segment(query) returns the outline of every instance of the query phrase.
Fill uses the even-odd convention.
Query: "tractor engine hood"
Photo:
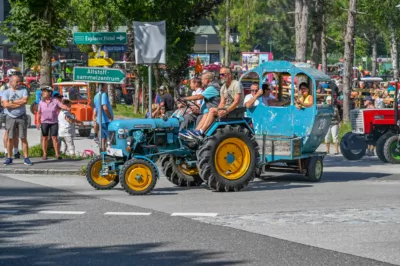
[[[112,121],[107,128],[111,131],[118,131],[118,129],[139,130],[145,129],[168,128],[173,128],[171,127],[179,128],[179,122],[177,118],[170,118],[166,121],[162,119],[134,119],[116,120]]]

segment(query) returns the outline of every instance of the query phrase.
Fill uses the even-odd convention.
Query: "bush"
[[[343,122],[342,125],[339,130],[339,143],[340,141],[345,134],[352,131],[350,122]]]
[[[42,149],[40,144],[36,144],[38,145],[31,146],[28,151],[29,157],[42,157],[43,155]],[[54,148],[50,148],[50,146],[47,151],[47,157],[55,157],[55,153]],[[22,154],[23,154],[21,150],[20,152]]]

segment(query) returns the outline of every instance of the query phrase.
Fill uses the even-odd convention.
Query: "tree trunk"
[[[250,47],[253,43],[251,31],[251,18],[252,14],[250,5],[250,0],[247,0],[246,3],[246,8],[248,12],[247,13],[247,46]]]
[[[321,41],[321,45],[322,61],[321,59],[322,65],[322,72],[326,74],[327,72],[327,52],[326,33],[326,16],[325,12],[324,12],[322,20],[322,26]]]
[[[131,64],[127,65],[129,66],[127,71],[133,73],[135,80],[135,91],[133,97],[133,103],[134,113],[139,113],[140,101],[139,97],[141,85],[141,79],[140,72],[137,65]],[[128,43],[126,57],[126,61],[131,62],[135,62],[134,43],[134,33],[133,28],[132,21],[128,21],[127,34],[127,41]],[[142,97],[144,96],[142,92]]]
[[[372,76],[376,76],[377,74],[377,39],[375,38],[373,38],[372,49]]]
[[[312,36],[312,42],[311,59],[311,63],[312,67],[317,68],[318,68],[318,66],[320,55],[320,50],[322,38],[323,24],[323,5],[322,0],[315,0],[314,3],[314,8],[313,12],[312,21],[314,29]]]
[[[389,24],[390,42],[390,47],[392,64],[393,74],[394,79],[396,79],[399,77],[398,62],[398,53],[396,40],[396,36],[395,29],[393,25],[393,21],[391,20],[389,20]]]
[[[349,7],[347,25],[346,29],[345,42],[344,58],[343,89],[343,97],[344,95],[343,104],[343,120],[347,122],[350,121],[350,110],[351,106],[350,93],[351,88],[352,74],[354,51],[354,38],[355,30],[356,8],[357,0],[350,0]]]
[[[296,41],[296,62],[306,62],[307,50],[307,42],[309,18],[309,0],[296,0],[295,5],[295,19]]]
[[[115,99],[116,98],[115,91],[115,86],[112,84],[108,84],[107,87],[108,95],[110,103],[113,108],[117,108]],[[112,31],[111,16],[110,12],[107,12],[107,13],[106,32],[110,32]],[[108,58],[108,54],[107,52],[107,56]]]
[[[97,31],[96,16],[95,6],[93,6],[92,21],[92,26],[91,28],[92,32],[96,32]],[[93,52],[97,53],[97,45],[93,44],[92,47]]]
[[[225,13],[226,18],[225,37],[225,56],[224,65],[229,67],[230,63],[230,0],[226,0],[226,15]]]
[[[52,85],[51,78],[51,65],[52,49],[50,45],[49,46],[47,42],[42,42],[41,54],[40,69],[40,80],[39,82],[40,86],[50,86]]]

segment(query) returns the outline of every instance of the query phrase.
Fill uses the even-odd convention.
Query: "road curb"
[[[81,175],[81,170],[75,169],[37,169],[33,168],[19,169],[13,168],[1,167],[0,170],[0,174],[19,174],[40,175]]]

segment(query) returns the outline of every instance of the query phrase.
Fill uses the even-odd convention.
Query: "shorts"
[[[9,139],[13,139],[17,137],[18,135],[20,139],[25,139],[27,138],[28,118],[26,114],[16,118],[13,118],[7,115],[6,118],[6,122],[5,124]],[[18,134],[17,136],[17,132],[18,130]]]
[[[330,143],[330,135],[332,135],[333,143],[337,144],[338,143],[339,131],[339,126],[337,125],[331,125],[329,128],[327,133],[325,137],[325,143],[328,144]]]
[[[102,123],[101,132],[102,136],[100,137],[103,139],[107,139],[109,135],[108,132],[108,127],[109,123]]]
[[[48,137],[49,135],[50,132],[52,137],[57,137],[58,135],[58,125],[57,123],[55,124],[42,123],[41,126],[41,130],[43,138],[44,137]]]

